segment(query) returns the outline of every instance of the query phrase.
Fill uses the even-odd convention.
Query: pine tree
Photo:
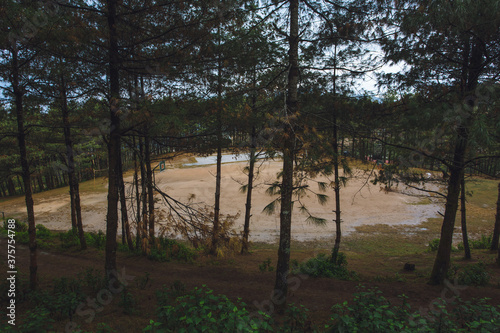
[[[496,70],[492,64],[499,56],[498,50],[500,18],[495,1],[454,1],[437,0],[424,3],[417,1],[401,1],[392,12],[394,21],[388,20],[395,33],[385,36],[382,44],[388,59],[395,62],[404,61],[411,65],[408,71],[398,74],[397,81],[419,92],[422,98],[448,108],[441,116],[444,122],[449,124],[443,131],[454,130],[449,135],[454,137],[443,136],[450,142],[452,148],[445,152],[446,158],[438,158],[441,163],[447,167],[448,173],[446,202],[439,246],[429,283],[434,284],[444,283],[449,266],[455,220],[460,194],[460,181],[467,163],[467,155],[471,147],[472,130],[482,111],[480,89]],[[437,158],[437,149],[430,153],[421,148],[422,155],[431,158]]]

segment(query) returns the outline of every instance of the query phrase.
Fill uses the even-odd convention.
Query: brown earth
[[[137,304],[135,314],[125,315],[120,304],[120,294],[113,295],[113,301],[89,323],[85,322],[89,315],[75,315],[73,320],[87,331],[95,331],[98,323],[106,323],[119,332],[141,332],[151,319],[155,319],[156,302],[155,291],[163,286],[170,287],[176,280],[181,282],[189,289],[205,285],[218,293],[224,294],[233,300],[240,298],[249,305],[250,312],[261,310],[274,314],[271,299],[271,292],[275,276],[274,272],[261,272],[257,267],[268,258],[272,258],[271,266],[276,266],[276,249],[272,248],[254,249],[250,255],[238,255],[228,259],[217,259],[206,257],[199,258],[193,263],[168,262],[164,263],[153,262],[140,256],[118,253],[117,268],[128,276],[128,285],[127,290],[133,294]],[[428,286],[417,272],[404,272],[399,261],[408,259],[404,256],[397,258],[385,258],[386,264],[399,273],[400,279],[389,278],[379,280],[361,275],[360,281],[342,281],[324,278],[313,278],[299,275],[291,277],[289,302],[303,305],[309,309],[312,323],[321,326],[328,322],[330,314],[330,308],[335,304],[350,300],[360,284],[370,288],[375,287],[381,290],[384,296],[394,304],[401,304],[398,295],[406,294],[413,310],[429,308],[438,297],[443,297],[449,300],[458,295],[465,299],[490,297],[493,304],[498,304],[500,299],[500,289],[494,286],[478,288],[474,287],[444,286]],[[61,253],[40,251],[38,258],[38,271],[41,288],[51,290],[53,278],[74,277],[90,268],[95,268],[102,273],[104,258],[103,252],[93,249],[83,252]],[[16,255],[20,273],[25,277],[28,270],[29,255],[26,246],[18,246]],[[371,270],[369,257],[362,260],[349,260],[349,267],[362,274],[364,270]],[[292,252],[292,258],[300,262],[317,254],[318,248]],[[33,303],[25,302],[18,305],[18,315],[33,307]],[[57,332],[62,332],[69,321],[67,318],[56,323]],[[492,265],[488,267],[499,277],[500,269]],[[99,292],[89,292],[88,297],[94,299],[99,296]],[[5,248],[6,239],[0,239],[1,249]],[[25,282],[17,288],[27,287]],[[432,254],[425,259],[432,261]],[[87,304],[82,310],[89,310]],[[375,266],[378,259],[374,258]]]
[[[342,189],[341,196],[343,231],[347,234],[355,230],[357,226],[378,224],[397,225],[416,225],[436,215],[441,206],[437,203],[417,204],[421,198],[409,196],[403,193],[414,193],[402,186],[396,191],[387,192],[381,191],[381,186],[371,184],[368,180],[369,173],[357,169]],[[201,205],[212,205],[215,191],[215,165],[194,167],[168,168],[164,171],[155,173],[155,181],[162,191],[183,202],[188,202],[189,198]],[[257,185],[254,191],[252,203],[252,220],[250,240],[256,242],[275,242],[279,236],[279,214],[267,215],[263,212],[264,207],[274,199],[265,193],[270,184],[276,180],[276,175],[280,170],[282,162],[276,161],[261,162],[260,172],[256,181]],[[332,222],[334,206],[334,195],[331,187],[324,193],[330,197],[326,205],[320,205],[313,192],[321,193],[318,189],[317,181],[332,183],[325,177],[318,177],[308,183],[309,187],[307,195],[300,200],[308,209],[313,216],[324,218],[328,223],[324,226],[317,226],[306,221],[307,217],[296,208],[293,217],[292,238],[301,241],[310,241],[332,237],[335,233],[335,226]],[[246,175],[242,172],[247,162],[223,163],[222,175],[221,212],[224,214],[239,215],[234,227],[239,233],[243,228],[246,194],[240,191],[241,184],[246,183]],[[71,229],[69,195],[62,193],[53,196],[52,190],[34,195],[36,223],[44,225],[52,230],[67,230]],[[103,189],[102,179],[98,179],[95,183],[89,182],[90,189],[94,188],[100,192],[83,192],[81,196],[83,226],[85,231],[105,230],[105,224],[107,193]],[[10,217],[23,218],[27,215],[23,200],[0,202],[0,210]],[[130,184],[132,180],[130,173],[124,180]],[[158,208],[163,210],[162,202],[158,199]],[[134,214],[131,208],[128,214]],[[126,191],[130,194],[131,186]]]

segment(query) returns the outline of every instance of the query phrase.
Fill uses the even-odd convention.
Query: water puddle
[[[195,157],[196,162],[192,163],[186,163],[182,165],[187,167],[194,166],[201,166],[212,165],[217,163],[217,156],[215,155],[204,157]],[[222,156],[222,163],[244,162],[249,161],[251,155],[247,154],[227,154]],[[267,155],[261,154],[257,159],[262,159],[267,158]]]

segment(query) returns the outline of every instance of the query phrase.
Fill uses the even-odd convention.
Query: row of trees
[[[79,231],[82,248],[86,248],[80,210],[79,181],[94,176],[94,170],[108,169],[108,195],[105,268],[108,275],[116,270],[117,231],[120,208],[123,228],[122,241],[145,250],[154,243],[157,221],[153,169],[154,154],[177,151],[218,154],[210,251],[215,254],[220,240],[220,187],[222,150],[231,148],[250,152],[242,253],[247,252],[255,163],[261,149],[282,153],[283,169],[270,192],[280,195],[268,208],[280,207],[280,240],[273,302],[281,308],[287,300],[292,207],[310,187],[304,182],[319,173],[333,176],[332,184],[318,184],[334,190],[337,229],[332,261],[340,249],[341,223],[340,193],[344,177],[339,170],[348,171],[345,155],[390,161],[391,179],[414,184],[422,181],[413,168],[420,167],[442,172],[446,177],[446,202],[440,244],[430,282],[443,283],[449,266],[452,237],[464,171],[483,172],[496,178],[499,162],[498,62],[500,55],[500,13],[497,1],[440,0],[430,1],[298,1],[127,1],[123,0],[49,2],[1,1],[3,15],[0,72],[5,103],[2,108],[2,170],[4,195],[12,195],[21,187],[26,197],[31,251],[30,282],[36,288],[36,237],[32,195],[33,181],[37,180],[39,190],[69,184],[73,226]],[[379,83],[392,89],[382,101],[352,93],[358,78],[386,62],[391,62],[405,68],[401,73],[379,76]],[[124,167],[134,167],[133,195],[127,197],[123,174]],[[327,202],[323,193],[315,193],[321,202]],[[327,223],[308,214],[312,222]],[[127,208],[134,207],[132,217]]]

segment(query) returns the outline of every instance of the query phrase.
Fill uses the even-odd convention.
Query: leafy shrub
[[[259,268],[260,272],[270,271],[268,272],[270,272],[274,270],[274,268],[271,264],[271,258],[268,258],[268,259],[264,261],[260,264],[259,263]]]
[[[176,298],[186,295],[187,293],[185,284],[176,279],[169,289],[164,285],[161,290],[156,291],[157,304],[161,307],[171,305]]]
[[[488,236],[484,235],[481,235],[481,238],[476,240],[472,239],[469,240],[469,245],[470,249],[490,249],[492,241],[492,235]],[[464,246],[462,242],[458,244],[458,249],[463,251],[464,247]]]
[[[488,284],[490,277],[489,273],[486,271],[484,263],[478,263],[476,264],[468,265],[463,268],[458,274],[458,283],[462,285],[484,286]]]
[[[49,249],[51,246],[52,242],[48,243],[50,242],[44,241],[48,238],[50,238],[45,231],[42,231],[42,236],[40,237],[37,231],[36,239],[37,243],[37,247],[40,249]],[[27,245],[29,244],[29,234],[26,230],[21,232],[16,232],[16,238],[15,238],[17,243]],[[46,229],[49,233],[48,229]]]
[[[431,312],[424,308],[412,314],[410,305],[406,302],[406,296],[400,296],[403,304],[394,306],[382,296],[380,291],[376,289],[367,290],[361,286],[361,291],[355,294],[352,306],[345,302],[332,307],[333,313],[330,324],[326,326],[328,332],[406,332],[495,332],[500,330],[500,307],[487,304],[485,299],[465,302],[458,298],[449,304],[440,299],[433,303]],[[449,312],[447,308],[451,308],[454,310]]]
[[[357,331],[366,332],[394,332],[404,328],[408,328],[407,323],[410,314],[409,312],[410,306],[406,301],[406,297],[402,296],[402,304],[399,306],[391,306],[390,302],[383,297],[381,290],[373,289],[366,290],[364,286],[360,286],[361,291],[354,295],[353,305],[349,305],[347,301],[342,304],[334,305],[332,308],[333,314],[331,318],[333,324],[327,327],[330,332],[353,332]]]
[[[53,332],[53,324],[54,320],[49,317],[49,311],[43,307],[38,306],[33,309],[27,311],[21,320],[16,318],[16,326],[5,323],[0,324],[0,332],[5,333],[38,333]],[[4,319],[5,317],[4,313],[0,311],[0,314]]]
[[[78,234],[76,229],[71,229],[64,233],[60,233],[59,236],[61,243],[61,247],[66,249],[68,248],[75,247],[80,245]]]
[[[428,252],[433,252],[437,251],[439,247],[440,240],[439,238],[431,240],[428,244]],[[463,249],[462,247],[462,249],[452,246],[451,250],[452,252],[456,252]]]
[[[136,310],[137,303],[133,295],[125,288],[122,290],[121,297],[120,306],[123,307],[123,313],[127,315],[133,314],[137,311]]]
[[[90,288],[92,292],[96,292],[104,288],[107,284],[105,275],[101,272],[94,268],[88,268],[78,274],[78,277],[81,282],[83,286]]]
[[[308,315],[309,310],[302,305],[298,306],[292,303],[288,305],[285,311],[285,316],[284,323],[280,327],[279,332],[310,332],[314,330],[311,326],[311,322]]]
[[[155,331],[159,328],[161,331],[188,332],[268,332],[272,331],[271,318],[267,315],[263,313],[258,313],[264,320],[259,320],[251,318],[250,314],[246,308],[246,304],[238,300],[234,303],[229,300],[225,295],[214,295],[213,291],[204,286],[201,288],[196,288],[184,296],[179,297],[175,300],[173,305],[169,305],[160,307],[158,313],[159,322],[151,322],[144,331]]]
[[[133,238],[132,242],[133,246],[134,249],[132,251],[129,247],[127,243],[117,243],[117,250],[121,252],[136,253],[136,254],[140,253],[137,249],[135,244],[136,244],[135,240]]]
[[[483,234],[479,240],[473,240],[475,239],[470,240],[470,244],[471,248],[476,249],[490,249],[492,241],[492,235],[487,236]]]
[[[54,280],[54,286],[52,292],[45,290],[38,290],[29,295],[30,301],[35,304],[41,306],[48,311],[51,316],[57,316],[60,318],[68,318],[71,320],[75,312],[78,305],[84,300],[85,296],[82,290],[80,280],[63,277]]]
[[[23,244],[29,244],[29,235],[27,231],[23,231],[21,232],[16,232],[16,243]]]
[[[22,222],[17,219],[15,219],[15,226],[14,231],[15,229],[16,233],[23,232],[27,232],[28,230],[28,224],[24,222]],[[7,221],[10,219],[5,219],[3,223],[3,229],[6,230],[8,229],[8,225]]]
[[[86,241],[89,246],[94,247],[98,249],[104,249],[106,241],[106,235],[102,232],[104,231],[99,230],[97,233],[93,232],[87,233],[85,235]]]
[[[336,261],[336,265],[341,266],[347,266],[347,256],[342,252],[338,252],[337,255]],[[333,255],[333,251],[335,250],[332,250],[332,257]]]
[[[169,261],[172,259],[188,262],[192,262],[197,256],[196,252],[185,245],[173,240],[163,237],[159,237],[155,239],[155,246],[151,249],[148,257],[152,260],[162,262]]]
[[[55,294],[60,293],[62,294],[70,292],[81,292],[82,290],[81,285],[81,281],[77,279],[64,277],[60,277],[62,278],[58,278],[54,279],[54,285],[53,290]]]
[[[113,333],[117,331],[115,330],[108,325],[109,324],[104,323],[100,323],[97,325],[97,329],[96,333]]]
[[[465,328],[464,331],[479,332],[491,332],[500,331],[500,307],[491,306],[485,302],[489,299],[483,298],[483,299],[472,301],[463,301],[460,299],[453,303],[454,306],[453,315],[456,324],[460,327]]]
[[[52,233],[50,230],[43,225],[42,224],[38,224],[37,226],[36,224],[36,233],[37,239],[46,239],[51,238],[53,234]]]
[[[24,273],[19,267],[16,267],[17,273],[15,276],[15,281],[16,291],[15,290],[16,305],[26,300],[30,292],[30,287],[28,279]],[[0,280],[0,304],[3,304],[3,302],[9,302],[10,297],[8,297],[10,286],[10,281],[5,278]]]
[[[299,265],[299,272],[309,275],[313,277],[322,277],[335,278],[343,280],[348,280],[353,279],[357,277],[356,273],[347,269],[347,261],[344,255],[339,252],[339,258],[343,258],[338,262],[341,264],[334,263],[331,261],[331,257],[327,257],[326,255],[321,253],[315,258],[309,259],[306,263]]]
[[[52,324],[54,321],[49,316],[50,312],[43,307],[37,307],[32,310],[28,310],[22,324],[20,326],[18,332],[35,333],[43,333],[52,331]]]
[[[431,252],[437,251],[439,246],[440,239],[439,238],[431,240],[428,244],[428,251]]]

